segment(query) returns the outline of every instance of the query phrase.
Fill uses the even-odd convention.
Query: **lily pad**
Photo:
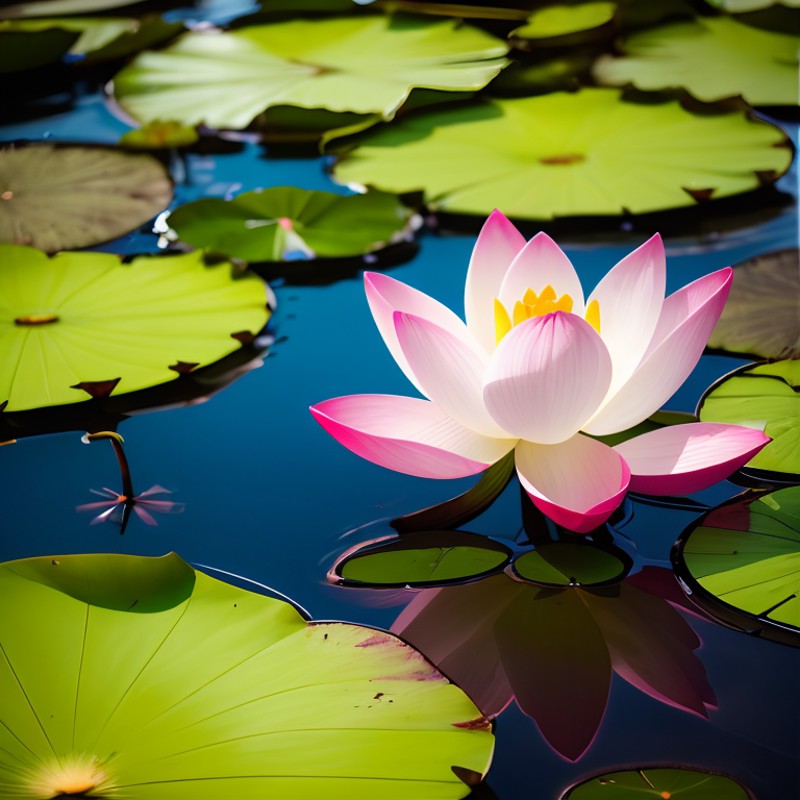
[[[0,665],[0,794],[4,797],[124,796],[133,800],[212,800],[222,797],[354,798],[463,797],[470,791],[457,774],[481,776],[487,769],[493,745],[491,726],[467,697],[408,645],[388,633],[345,623],[309,624],[290,603],[235,587],[193,570],[173,554],[159,559],[113,555],[84,555],[14,561],[0,566],[0,640],[4,657]]]
[[[800,8],[800,0],[771,0],[705,0],[712,6],[733,14],[761,10],[781,6],[788,8]]]
[[[522,554],[513,563],[514,574],[527,581],[548,586],[588,586],[616,582],[626,575],[631,565],[630,559],[620,550],[611,551],[588,543],[560,542],[538,545],[535,549]]]
[[[538,97],[489,101],[474,106],[411,116],[360,138],[356,148],[339,147],[334,173],[337,182],[368,185],[399,194],[422,190],[432,210],[485,215],[498,206],[512,217],[537,220],[582,215],[638,214],[690,205],[751,190],[781,175],[791,164],[792,152],[783,132],[774,126],[751,120],[739,112],[706,117],[692,114],[675,102],[647,106],[623,101],[617,90],[586,89],[574,94],[556,93]]]
[[[0,11],[0,18],[51,17],[55,15],[70,14],[82,14],[93,13],[131,6],[142,5],[148,0],[33,0],[29,2],[16,3],[4,6]]]
[[[180,240],[193,246],[252,262],[285,261],[307,258],[358,256],[377,249],[404,235],[411,217],[411,211],[402,204],[396,196],[378,192],[344,196],[322,191],[314,191],[291,187],[275,187],[244,193],[231,200],[208,198],[184,205],[170,215],[169,224]]]
[[[198,141],[199,136],[195,128],[186,126],[174,121],[159,121],[149,123],[141,128],[129,131],[122,135],[118,143],[120,147],[136,150],[145,149],[179,148],[191,145]]]
[[[139,390],[176,379],[180,374],[217,361],[241,346],[240,340],[252,340],[268,320],[266,285],[254,275],[233,280],[229,263],[207,268],[200,253],[159,257],[140,257],[125,265],[116,255],[96,253],[60,253],[51,258],[37,249],[12,245],[0,245],[0,347],[6,355],[0,378],[0,403],[9,411],[58,405]]]
[[[568,790],[561,800],[645,800],[650,797],[659,800],[669,799],[680,800],[752,800],[752,796],[740,783],[729,777],[692,769],[669,767],[649,767],[602,774],[584,781]]]
[[[452,20],[436,22],[400,17],[368,16],[319,20],[299,20],[240,28],[232,32],[189,33],[164,50],[143,53],[114,78],[114,90],[121,107],[141,123],[167,118],[189,125],[204,124],[213,128],[244,128],[268,106],[287,105],[392,117],[414,86],[462,92],[480,89],[506,65],[507,45],[490,35]]]
[[[800,475],[800,382],[800,360],[784,360],[772,363],[745,366],[731,373],[712,386],[701,398],[698,408],[698,418],[705,422],[719,422],[742,425],[763,430],[772,440],[746,466],[772,472]]]
[[[800,295],[800,254],[797,249],[787,249],[758,256],[736,266],[732,289],[720,319],[708,341],[710,347],[736,353],[750,354],[766,358],[796,358],[800,356],[800,307],[797,302]]]
[[[692,597],[711,613],[745,630],[800,647],[800,487],[792,487],[761,495],[750,494],[710,512],[682,537],[673,555],[679,573],[692,592]]]
[[[574,34],[585,34],[607,25],[614,20],[617,8],[616,2],[588,2],[575,5],[557,5],[547,6],[536,11],[529,17],[526,24],[512,31],[510,36],[534,41],[538,44],[548,44],[547,40],[556,39],[560,40]]]
[[[682,22],[637,33],[623,43],[624,57],[602,56],[594,68],[595,79],[604,84],[617,86],[631,84],[641,90],[659,90],[683,87],[698,100],[709,102],[740,96],[751,105],[797,105],[800,88],[798,73],[798,52],[800,37],[760,30],[740,23],[729,17],[720,16],[698,19],[694,22]]]
[[[416,587],[446,584],[479,578],[501,569],[511,559],[511,551],[503,544],[484,536],[458,531],[441,531],[411,534],[357,545],[340,556],[329,572],[329,580],[343,585]]]
[[[124,235],[150,220],[171,202],[172,184],[165,167],[156,159],[146,154],[132,154],[97,146],[59,146],[43,143],[20,146],[7,146],[0,151],[0,241],[34,246],[49,251],[86,247]]]

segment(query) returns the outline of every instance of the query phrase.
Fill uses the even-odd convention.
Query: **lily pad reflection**
[[[516,575],[525,580],[540,584],[557,586],[592,585],[610,583],[622,579],[631,566],[630,558],[622,551],[617,549],[613,551],[584,543],[572,542],[555,542],[538,545],[535,549],[522,554],[514,561],[513,568]]]
[[[681,575],[692,591],[692,596],[711,613],[742,629],[800,647],[800,487],[791,487],[762,495],[751,494],[712,511],[682,537],[673,555]]]
[[[123,796],[132,800],[213,800],[223,797],[353,798],[464,797],[470,790],[455,773],[482,776],[488,767],[494,742],[490,725],[468,698],[411,648],[386,632],[343,623],[308,623],[290,603],[233,587],[190,568],[174,554],[157,559],[112,554],[29,559],[0,565],[0,640],[4,657],[0,665],[0,795],[4,797]]]

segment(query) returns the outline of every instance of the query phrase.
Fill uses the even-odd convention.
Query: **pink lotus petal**
[[[157,522],[152,515],[139,504],[133,504],[133,511],[147,526],[158,526]]]
[[[466,279],[465,294],[465,308],[467,324],[472,333],[489,354],[496,348],[493,298],[499,297],[502,280],[512,261],[525,245],[525,239],[511,222],[498,210],[494,210],[483,226],[474,246]]]
[[[141,495],[135,499],[135,504],[138,506],[145,506],[156,513],[170,513],[175,509],[183,510],[185,504],[172,501],[160,500],[141,499]]]
[[[536,506],[559,525],[579,533],[587,533],[603,523],[620,504],[628,487],[630,472],[626,463],[615,451],[598,441],[578,434],[566,442],[556,445],[544,445],[522,442],[516,448],[516,466],[520,482]]]
[[[121,510],[122,504],[116,503],[105,511],[92,519],[89,524],[91,526],[104,523],[113,515],[116,510]]]
[[[147,497],[158,494],[173,494],[173,491],[165,488],[160,485],[153,485],[141,493],[136,496],[137,501]]]
[[[642,493],[660,495],[682,495],[708,487],[725,478],[748,461],[771,440],[762,431],[741,426],[698,422],[664,427],[641,435],[618,445],[613,449],[624,458],[631,471],[630,489]]]
[[[594,300],[598,300],[600,319],[600,334],[612,357],[613,373],[609,396],[613,395],[630,377],[643,357],[654,334],[664,300],[666,280],[666,263],[663,242],[657,233],[644,244],[629,254],[605,275],[587,300],[587,307]]]
[[[666,299],[653,339],[642,361],[631,377],[620,389],[582,429],[593,435],[602,435],[623,430],[637,424],[663,406],[689,375],[699,359],[724,306],[731,285],[732,269],[723,269],[693,282]]]
[[[418,381],[410,368],[397,339],[393,316],[396,311],[409,313],[430,321],[457,337],[471,343],[472,337],[464,322],[460,319],[447,307],[425,294],[403,283],[383,274],[366,272],[364,276],[365,291],[372,314],[383,340],[398,365],[416,388],[423,393]]]
[[[611,359],[605,346],[595,330],[579,316],[562,312],[556,312],[528,320],[514,327],[504,338],[491,358],[486,373],[483,398],[489,412],[498,424],[511,435],[539,443],[554,444],[567,440],[579,430],[594,412],[605,396],[611,379]]]
[[[552,286],[558,296],[569,294],[574,300],[573,313],[583,316],[584,310],[583,292],[579,278],[567,256],[546,233],[537,233],[518,254],[509,268],[502,283],[498,297],[510,314],[516,302],[521,300],[529,287],[538,294],[548,285]],[[493,297],[488,297],[487,301],[492,303]]]
[[[119,504],[116,499],[110,499],[108,500],[88,503],[76,506],[76,511],[82,512],[87,511],[92,511],[102,509],[112,508]]]
[[[491,417],[484,406],[482,392],[483,376],[488,359],[487,355],[433,323],[416,316],[395,311],[394,318],[397,335],[403,354],[420,384],[425,395],[445,413],[463,425],[486,436],[501,438],[511,438]]]
[[[458,424],[429,401],[413,398],[382,395],[356,395],[331,399],[311,407],[311,413],[327,432],[357,455],[384,467],[415,476],[433,478],[455,478],[476,474],[501,457],[513,447],[514,441],[486,438]]]

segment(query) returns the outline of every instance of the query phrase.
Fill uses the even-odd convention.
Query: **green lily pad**
[[[379,192],[346,196],[291,187],[276,187],[244,193],[231,200],[209,198],[183,205],[170,215],[169,224],[180,240],[194,246],[252,262],[277,262],[305,258],[359,256],[379,248],[402,236],[408,228],[412,212],[395,196]]]
[[[728,17],[708,17],[692,22],[682,22],[637,33],[624,42],[623,49],[627,55],[620,58],[602,56],[594,67],[595,79],[604,84],[617,86],[631,84],[641,90],[659,90],[683,87],[698,100],[709,102],[739,96],[752,105],[797,105],[800,82],[798,75],[798,52],[800,37],[760,30],[740,23]]]
[[[588,586],[618,581],[626,575],[631,566],[629,558],[621,551],[612,551],[587,543],[563,542],[554,542],[536,546],[534,550],[524,553],[513,562],[513,569],[516,575],[524,580],[549,586]]]
[[[501,543],[483,536],[460,531],[441,531],[409,534],[398,538],[385,539],[355,546],[340,556],[329,572],[329,580],[343,585],[404,586],[421,587],[475,579],[500,570],[511,559],[511,551]]]
[[[131,6],[141,5],[148,0],[34,0],[30,2],[25,2],[7,5],[0,10],[0,18],[50,17],[55,15],[80,14],[94,13]]]
[[[752,796],[743,786],[733,779],[725,776],[692,769],[654,767],[603,774],[592,778],[573,787],[564,794],[561,800],[645,800],[650,797],[660,800],[752,800]]]
[[[175,119],[187,125],[204,124],[213,128],[244,128],[268,106],[287,105],[392,117],[414,86],[462,92],[480,89],[504,67],[507,45],[482,31],[450,21],[433,22],[402,17],[368,16],[317,20],[300,20],[240,28],[228,33],[189,33],[164,50],[143,53],[114,78],[114,91],[122,108],[143,124],[161,118]]]
[[[586,89],[574,94],[556,93],[537,97],[490,101],[474,106],[411,116],[360,138],[355,149],[340,148],[333,175],[338,182],[368,185],[399,194],[422,190],[431,209],[458,213],[487,215],[497,206],[511,217],[540,220],[579,215],[637,214],[680,207],[752,190],[783,173],[791,164],[792,152],[782,131],[774,126],[750,120],[741,112],[698,117],[674,102],[646,106],[623,101],[618,90]]]
[[[129,131],[122,135],[118,143],[120,147],[132,149],[151,149],[176,148],[188,146],[198,141],[199,136],[195,128],[186,126],[174,121],[159,121],[149,123],[141,128]]]
[[[0,401],[9,412],[63,404],[139,390],[176,379],[179,375],[223,358],[262,329],[268,318],[266,285],[253,275],[233,280],[229,263],[207,268],[200,253],[160,257],[140,257],[125,265],[115,254],[61,252],[51,258],[37,249],[12,245],[0,245],[0,347],[6,355],[0,377]]]
[[[761,10],[781,6],[788,8],[800,8],[800,0],[765,0],[705,0],[712,6],[733,14]]]
[[[134,800],[213,800],[223,797],[359,798],[464,797],[470,790],[456,774],[481,776],[489,766],[493,743],[491,726],[470,700],[417,652],[389,633],[343,623],[309,624],[290,603],[235,587],[193,570],[173,554],[159,559],[114,555],[78,555],[11,562],[0,566],[0,641],[3,657],[0,667],[0,795],[6,797],[122,796]]]
[[[693,592],[692,596],[712,613],[745,630],[800,646],[800,487],[791,487],[763,495],[748,495],[709,513],[680,540],[674,558],[683,580]]]
[[[512,31],[510,36],[534,41],[538,44],[545,40],[593,31],[612,22],[615,17],[617,6],[616,2],[589,2],[576,5],[557,5],[547,6],[536,11],[529,17],[526,24]]]
[[[698,408],[698,418],[705,422],[718,422],[742,425],[762,430],[773,439],[746,465],[755,469],[800,475],[800,382],[800,360],[784,360],[778,362],[746,366],[734,371],[711,387],[701,398]]]
[[[31,245],[49,251],[86,247],[124,235],[150,220],[170,203],[172,196],[172,183],[166,170],[159,160],[145,154],[132,154],[97,146],[61,146],[40,143],[21,146],[8,146],[0,150],[0,242]]]
[[[800,254],[797,249],[788,249],[758,256],[736,266],[733,285],[721,317],[708,342],[710,347],[736,353],[750,354],[766,358],[796,358],[800,356],[800,316],[798,312],[798,297],[800,293]]]

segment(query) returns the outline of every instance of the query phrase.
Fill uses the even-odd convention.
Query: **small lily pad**
[[[462,691],[455,687],[415,650],[387,632],[344,623],[310,623],[288,602],[229,585],[192,569],[173,554],[159,559],[119,555],[72,555],[11,562],[0,566],[0,696],[0,795],[7,797],[125,796],[131,800],[215,800],[222,797],[347,797],[353,800],[416,797],[461,798],[470,792],[458,774],[480,777],[487,771],[493,747],[491,725]]]
[[[749,494],[710,512],[682,536],[672,556],[679,573],[692,592],[692,597],[711,613],[747,631],[800,647],[800,487],[790,487],[766,494]]]
[[[421,191],[432,210],[487,215],[497,206],[514,218],[539,220],[570,216],[636,214],[682,207],[752,190],[780,176],[791,164],[792,152],[785,135],[777,127],[749,119],[739,112],[700,117],[687,111],[675,101],[646,106],[624,101],[617,90],[585,89],[575,94],[557,93],[536,97],[489,101],[467,107],[411,116],[360,137],[356,146],[340,147],[333,177],[341,183],[369,185],[399,194]]]
[[[38,249],[0,244],[0,348],[6,354],[0,374],[0,403],[8,412],[71,403],[139,390],[176,379],[180,374],[214,362],[233,352],[262,329],[268,317],[266,285],[254,275],[233,279],[229,263],[207,268],[200,253],[171,256],[140,257],[125,265],[116,255],[96,253],[60,253],[50,258]]]
[[[151,149],[176,148],[188,146],[198,141],[199,136],[196,129],[171,120],[163,121],[159,120],[147,124],[141,128],[126,132],[120,139],[118,143],[120,147],[132,149]]]
[[[184,205],[170,215],[169,224],[179,239],[193,246],[252,262],[276,262],[325,257],[354,257],[375,250],[404,235],[408,228],[411,212],[396,196],[376,191],[361,195],[340,195],[291,187],[275,187],[244,193],[231,200],[208,198]]]
[[[698,416],[701,421],[737,424],[762,430],[773,439],[746,465],[755,469],[800,476],[800,360],[783,360],[772,363],[749,365],[734,371],[713,385],[701,398],[698,408]]]
[[[172,196],[172,183],[166,170],[160,161],[147,154],[132,154],[101,146],[59,146],[52,144],[38,143],[21,146],[5,146],[0,152],[0,241],[34,246],[47,251],[87,247],[124,235],[150,220],[170,203]]]
[[[800,356],[800,311],[798,305],[800,294],[800,254],[797,249],[789,249],[758,256],[736,266],[733,285],[721,317],[708,342],[710,347],[736,353],[750,354],[764,358],[796,358]]]
[[[705,0],[712,6],[733,14],[762,10],[781,6],[787,8],[800,8],[800,0]]]
[[[422,587],[476,579],[498,571],[510,561],[511,551],[503,544],[484,536],[460,531],[441,531],[409,534],[398,538],[391,538],[358,545],[340,556],[329,573],[329,580],[345,585],[398,586]]]
[[[629,84],[643,90],[659,90],[683,87],[698,100],[709,102],[740,96],[751,105],[784,106],[797,105],[800,88],[798,73],[798,52],[800,37],[760,30],[740,23],[727,16],[700,18],[693,22],[681,22],[636,33],[621,45],[626,55],[621,58],[602,56],[594,67],[595,78],[603,84],[619,86]]]
[[[752,800],[752,795],[739,783],[730,777],[684,768],[648,767],[604,774],[588,779],[573,787],[563,795],[562,800],[646,800],[650,798],[659,800]]]
[[[588,543],[562,542],[554,542],[538,545],[535,549],[522,554],[513,562],[513,571],[519,577],[527,581],[548,586],[588,586],[616,582],[626,575],[631,565],[630,559],[621,551],[605,549]]]
[[[298,20],[240,28],[232,32],[188,33],[163,51],[143,53],[114,78],[114,92],[122,108],[143,124],[158,119],[175,119],[189,126],[204,124],[213,128],[245,129],[262,111],[277,104],[392,117],[414,86],[453,91],[474,91],[486,85],[505,64],[506,44],[480,30],[451,21],[432,22],[406,17],[364,16],[316,20]]]
[[[539,44],[546,44],[549,39],[560,39],[575,34],[588,33],[607,25],[614,20],[618,4],[611,2],[587,2],[574,5],[558,5],[546,6],[534,12],[528,19],[527,23],[511,32],[510,37],[532,40]]]

